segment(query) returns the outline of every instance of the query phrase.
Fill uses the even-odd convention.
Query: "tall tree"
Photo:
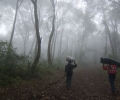
[[[109,10],[108,11],[104,8],[102,6],[103,18],[103,23],[105,27],[105,31],[108,37],[109,41],[112,51],[112,56],[114,59],[118,57],[117,56],[116,48],[117,50],[116,43],[117,38],[116,35],[117,37],[117,30],[116,19],[112,18],[111,20],[111,16],[112,17],[110,13],[112,12]],[[109,17],[108,14],[106,16],[106,12],[107,13],[109,13]],[[116,37],[116,38],[112,39],[114,38],[112,37]],[[107,48],[106,47],[106,49],[107,49]]]
[[[52,28],[49,39],[48,45],[48,49],[47,53],[48,61],[49,66],[52,66],[52,41],[55,30],[55,5],[54,0],[51,0],[52,7],[53,9],[52,22]]]
[[[35,28],[37,41],[37,45],[38,49],[37,47],[37,53],[35,58],[31,67],[31,70],[34,75],[36,68],[36,67],[39,61],[41,50],[41,39],[43,38],[40,38],[39,25],[39,23],[37,11],[37,0],[31,0],[34,6],[34,10],[35,24]]]
[[[10,46],[11,44],[13,39],[15,28],[16,21],[17,17],[18,10],[20,6],[24,0],[21,0],[21,3],[20,0],[17,0],[16,6],[16,10],[14,20],[12,30],[10,40]]]

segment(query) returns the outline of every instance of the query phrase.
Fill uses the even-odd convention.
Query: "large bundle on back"
[[[102,57],[101,59],[100,57],[100,63],[107,64],[112,64],[117,66],[120,67],[120,62],[119,62],[115,60],[110,58],[106,58]]]
[[[73,57],[67,55],[66,57],[66,61],[71,61],[71,62],[75,61]]]

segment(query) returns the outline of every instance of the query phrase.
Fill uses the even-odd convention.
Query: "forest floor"
[[[83,68],[83,67],[81,68],[77,68],[75,69],[73,74],[71,88],[69,89],[66,88],[65,79],[64,73],[59,71],[58,70],[55,76],[50,76],[46,78],[45,79],[44,81],[40,79],[36,78],[37,79],[32,79],[27,81],[23,81],[17,84],[13,84],[6,87],[0,89],[0,100],[120,100],[120,77],[116,77],[115,84],[117,91],[116,95],[112,95],[111,91],[110,90],[110,85],[108,81],[108,76],[102,69],[97,67],[98,68],[92,67],[94,68],[88,67]]]

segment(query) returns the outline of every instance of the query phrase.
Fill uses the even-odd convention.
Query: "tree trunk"
[[[105,57],[109,56],[108,55],[108,50],[107,39],[108,41],[107,36],[107,32],[106,30],[105,37]]]
[[[35,24],[36,36],[38,44],[36,45],[38,45],[37,52],[36,56],[31,67],[32,74],[34,74],[36,69],[36,67],[39,61],[41,50],[41,42],[39,30],[39,22],[37,12],[37,0],[31,0],[34,6],[34,12],[35,20]]]
[[[115,53],[112,41],[109,28],[108,27],[106,21],[104,21],[105,27],[107,28],[107,32],[110,42],[111,47],[112,49],[112,53],[115,59]]]
[[[105,28],[106,26],[106,31],[108,35],[110,43],[112,50],[112,54],[114,57],[115,59],[115,53],[114,48],[111,37],[109,28],[106,22],[105,14],[104,9],[102,9],[103,11],[104,22]]]
[[[52,54],[52,58],[51,56],[52,59],[52,63],[54,59],[55,50],[57,37],[57,32],[54,36],[54,38],[52,42],[52,49],[53,47]]]
[[[51,0],[52,5],[53,9],[53,13],[52,26],[52,30],[49,38],[48,47],[47,55],[48,57],[48,63],[50,68],[52,65],[52,40],[55,30],[55,7],[54,0],[53,1]]]
[[[17,0],[16,9],[15,16],[12,29],[10,40],[10,45],[11,45],[13,38],[15,28],[16,18],[17,18],[18,6],[19,0]]]

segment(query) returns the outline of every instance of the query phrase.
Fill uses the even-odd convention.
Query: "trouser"
[[[70,87],[71,83],[72,74],[71,76],[67,76],[66,79],[67,87]]]
[[[109,74],[109,80],[111,87],[112,92],[114,93],[115,92],[115,88],[114,83],[116,76],[116,74]]]

